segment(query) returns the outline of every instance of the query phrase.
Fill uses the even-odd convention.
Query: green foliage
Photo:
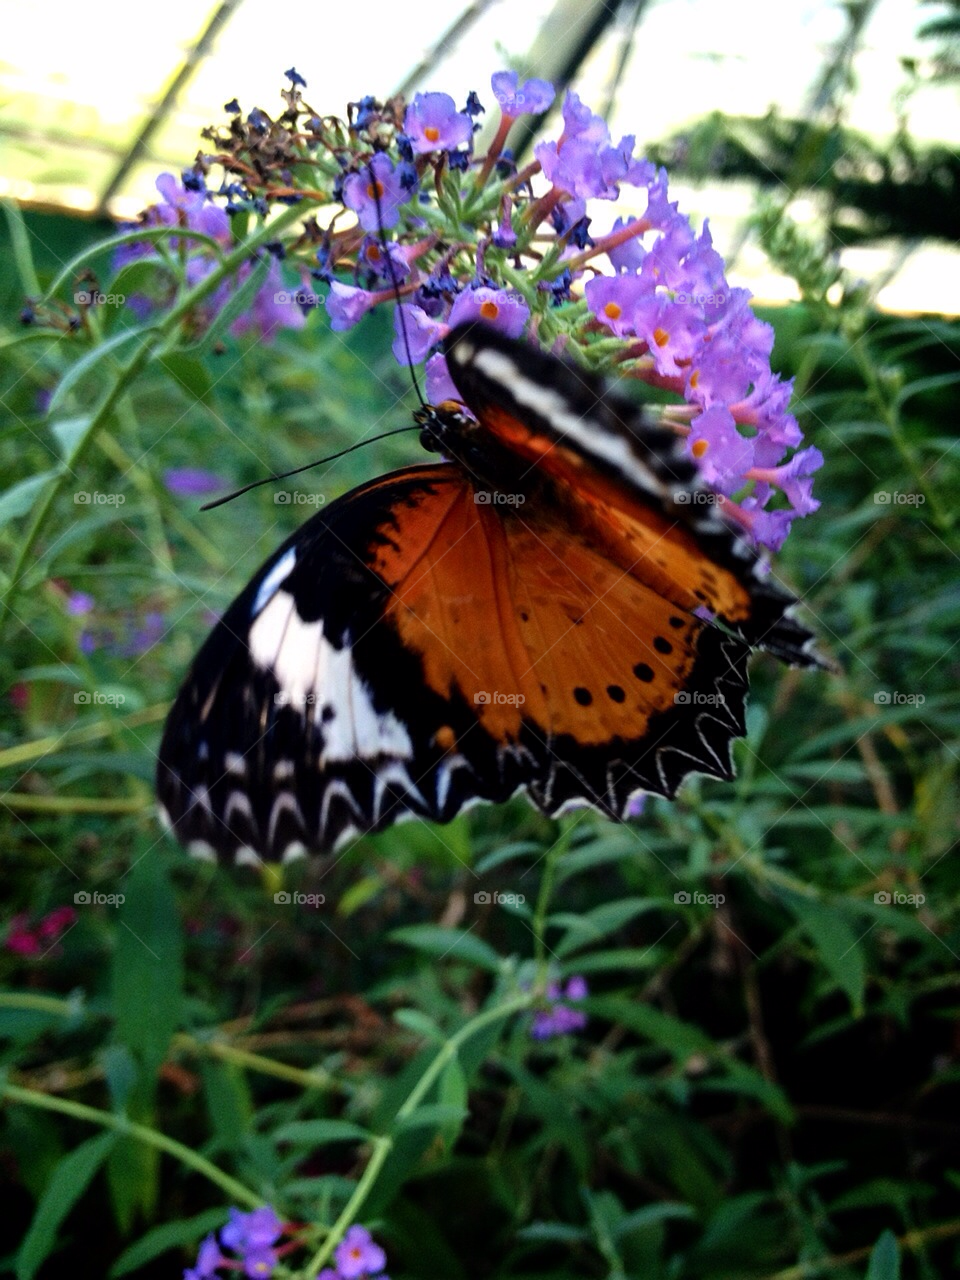
[[[770,206],[757,219],[768,252],[805,287],[805,303],[777,313],[775,366],[795,375],[802,426],[828,459],[817,485],[824,509],[795,528],[775,570],[798,591],[841,673],[797,675],[757,660],[749,728],[731,785],[692,781],[676,804],[652,803],[639,823],[617,828],[586,812],[549,822],[520,802],[473,811],[446,828],[413,823],[359,842],[332,865],[291,868],[278,880],[191,863],[160,836],[151,804],[154,755],[163,712],[208,625],[303,514],[261,490],[206,516],[162,484],[169,467],[206,467],[235,487],[409,420],[383,316],[339,337],[313,325],[264,347],[221,330],[213,342],[150,342],[129,317],[95,315],[53,337],[7,323],[0,337],[0,394],[9,411],[0,438],[3,623],[0,758],[8,912],[34,922],[83,893],[75,925],[41,954],[0,951],[0,1050],[6,1075],[3,1254],[18,1278],[59,1274],[82,1237],[86,1274],[175,1275],[231,1204],[271,1203],[302,1231],[316,1274],[350,1221],[375,1225],[396,1277],[639,1277],[668,1280],[932,1277],[949,1273],[960,1230],[956,1205],[957,965],[958,624],[955,414],[960,329],[939,318],[883,318],[824,261],[824,254]],[[32,273],[70,289],[81,264],[109,280],[108,254],[93,250],[68,267],[27,251],[49,228],[17,220],[0,266],[0,293],[14,308]],[[529,1022],[546,974],[590,976],[589,1025],[578,1037],[534,1043]],[[327,499],[417,454],[412,436],[304,477],[301,490]],[[325,896],[318,909],[273,900],[279,887]],[[150,614],[163,617],[162,635],[142,650],[133,642]],[[515,895],[508,906],[474,901],[480,889]],[[125,502],[77,503],[74,493],[123,495]],[[96,602],[82,618],[67,607],[78,591]],[[110,286],[144,287],[129,267]],[[111,701],[76,701],[92,689]]]

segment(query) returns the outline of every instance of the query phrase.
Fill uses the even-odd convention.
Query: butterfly
[[[678,437],[570,362],[477,324],[452,329],[441,346],[460,399],[416,411],[422,443],[442,460],[405,467],[354,489],[310,518],[267,560],[218,622],[200,650],[168,716],[159,753],[157,789],[162,818],[193,854],[245,862],[291,859],[411,816],[447,822],[473,801],[503,802],[520,789],[547,815],[587,804],[620,821],[643,792],[672,798],[690,773],[732,778],[731,741],[743,735],[748,656],[758,648],[798,667],[825,665],[812,649],[813,634],[791,615],[795,599],[773,581],[753,549],[723,520]]]

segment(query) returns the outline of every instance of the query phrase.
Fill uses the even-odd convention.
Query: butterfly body
[[[403,815],[447,821],[473,800],[503,801],[521,788],[548,814],[585,802],[619,820],[638,791],[671,796],[691,771],[731,777],[730,742],[742,733],[750,648],[767,647],[786,661],[813,666],[808,632],[788,616],[792,598],[763,578],[755,555],[709,505],[688,501],[701,484],[679,440],[571,365],[477,327],[451,332],[444,346],[448,365],[472,417],[452,402],[417,413],[425,444],[447,460],[408,468],[366,484],[327,506],[284,542],[228,610],[202,648],[169,717],[160,752],[157,793],[176,836],[198,853],[251,861],[331,848],[349,834],[380,829]]]

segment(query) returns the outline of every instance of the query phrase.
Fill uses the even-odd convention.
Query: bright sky
[[[213,11],[195,0],[168,0],[146,20],[121,0],[32,0],[0,0],[3,51],[0,60],[0,195],[88,211],[94,208],[129,143]],[[308,79],[310,104],[322,112],[342,113],[346,102],[371,92],[383,97],[398,85],[461,11],[465,0],[412,0],[356,6],[357,28],[345,21],[352,8],[322,0],[282,12],[269,0],[243,0],[182,96],[178,109],[153,140],[148,158],[135,169],[113,211],[133,214],[152,198],[153,177],[165,168],[181,169],[197,153],[201,126],[222,119],[222,104],[237,95],[242,105],[276,109],[283,71],[292,64]],[[844,12],[831,0],[726,0],[653,0],[646,7],[611,124],[613,133],[634,132],[640,142],[662,138],[717,107],[730,114],[762,115],[773,105],[783,114],[802,113],[827,56],[845,32]],[[895,127],[897,101],[908,82],[900,59],[928,57],[929,49],[915,38],[916,27],[938,11],[910,0],[878,0],[853,67],[856,89],[847,123],[877,138],[889,137]],[[496,0],[461,43],[440,60],[421,88],[445,89],[461,101],[470,87],[489,100],[489,74],[530,48],[556,0]],[[960,251],[933,244],[921,247],[883,290],[880,302],[891,309],[956,311],[960,288]],[[733,244],[753,199],[749,187],[732,185],[691,190],[676,183],[671,192],[695,219],[708,215],[721,252]],[[960,146],[960,120],[954,88],[925,88],[906,105],[913,137]],[[747,244],[736,260],[734,274],[768,301],[790,297],[791,284],[773,274],[759,250]],[[591,105],[601,105],[618,46],[617,32],[595,51],[576,86]],[[869,277],[893,261],[896,245],[848,253],[844,264]]]

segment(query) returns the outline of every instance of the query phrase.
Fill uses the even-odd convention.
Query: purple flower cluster
[[[183,1271],[183,1280],[211,1280],[219,1275],[219,1268],[225,1268],[234,1275],[242,1268],[242,1275],[260,1280],[273,1274],[278,1254],[275,1246],[283,1232],[283,1224],[269,1205],[246,1213],[231,1207],[228,1223],[219,1231],[219,1241],[215,1234],[208,1235],[201,1244],[195,1265]],[[223,1251],[230,1250],[230,1256]]]
[[[485,108],[473,91],[462,106],[444,92],[417,93],[409,104],[367,96],[350,105],[346,121],[315,110],[303,100],[304,79],[291,68],[278,120],[256,107],[244,117],[236,100],[228,104],[229,128],[203,131],[215,146],[180,183],[167,173],[157,181],[163,201],[144,214],[143,225],[185,228],[164,252],[180,251],[188,283],[197,283],[216,267],[216,255],[188,232],[202,232],[224,246],[230,243],[229,213],[242,209],[265,217],[274,202],[311,210],[297,236],[272,244],[271,277],[233,330],[263,333],[304,322],[295,297],[280,292],[278,258],[285,256],[322,286],[327,317],[334,331],[348,331],[379,305],[397,306],[394,353],[399,363],[424,363],[427,395],[433,403],[458,397],[437,347],[452,326],[474,320],[567,354],[592,369],[638,379],[676,398],[650,411],[682,438],[727,519],[740,523],[756,544],[779,549],[794,519],[817,510],[812,477],[824,460],[816,448],[800,449],[802,435],[789,407],[792,386],[769,367],[774,333],[752,311],[749,291],[731,286],[706,222],[698,233],[669,197],[667,173],[635,153],[634,135],[612,139],[606,122],[570,90],[561,104],[559,135],[534,146],[535,160],[519,170],[507,143],[518,118],[553,110],[555,91],[549,82],[499,70],[489,83],[500,112],[487,154],[475,156],[476,118]],[[639,194],[642,216],[618,217],[606,233],[594,229],[594,201],[618,201],[625,187]],[[237,281],[220,284],[207,301],[211,317],[225,304]],[[206,183],[218,164],[225,170],[217,204]],[[159,254],[154,246],[139,245],[127,255]],[[321,225],[328,206],[341,207]]]
[[[107,616],[98,614],[96,601],[89,593],[81,591],[67,591],[63,603],[67,616],[83,620],[77,639],[77,646],[82,653],[88,656],[99,650],[111,655],[125,657],[138,657],[153,647],[166,634],[166,619],[159,610],[149,609]]]
[[[537,144],[534,155],[550,190],[536,197],[528,186],[503,183],[487,239],[480,229],[472,278],[453,268],[450,253],[438,253],[439,237],[426,236],[412,200],[417,188],[400,182],[399,169],[383,151],[343,182],[344,201],[367,232],[408,224],[421,238],[402,256],[403,276],[379,274],[376,290],[332,279],[326,305],[333,329],[348,330],[373,307],[393,300],[395,283],[404,298],[396,316],[395,358],[401,363],[426,361],[426,393],[432,402],[458,398],[436,345],[454,324],[479,320],[515,337],[536,329],[562,347],[576,346],[588,355],[598,331],[624,340],[620,372],[674,392],[686,402],[662,411],[663,420],[687,440],[686,448],[720,498],[727,517],[739,522],[758,544],[779,549],[794,518],[817,510],[811,480],[823,457],[815,447],[793,453],[803,437],[788,407],[792,386],[770,370],[773,330],[753,315],[748,291],[730,286],[706,222],[699,236],[668,196],[666,172],[633,155],[635,140],[630,134],[614,142],[604,121],[570,91],[562,106],[563,129],[558,140]],[[470,143],[470,116],[444,94],[418,95],[404,115],[401,153],[452,168],[452,154]],[[519,86],[515,73],[499,72],[490,81],[502,113],[497,137],[479,172],[484,176],[501,163],[509,126],[523,112],[542,113],[553,101],[553,87],[536,79]],[[589,233],[588,201],[618,199],[623,184],[646,190],[646,209],[642,218],[617,219],[609,233],[594,240]],[[555,234],[554,276],[524,260],[523,232],[518,238],[515,205],[524,200],[527,241],[550,225]],[[530,291],[505,282],[495,266],[494,249],[513,256],[513,269],[523,268],[543,305],[531,306]],[[563,303],[586,300],[588,314],[571,311],[566,328]],[[789,507],[765,510],[776,492],[785,496]],[[611,272],[600,274],[595,259],[605,256]],[[587,261],[593,274],[583,281]]]
[[[334,1253],[336,1268],[324,1268],[315,1280],[389,1280],[384,1271],[386,1256],[384,1250],[374,1242],[369,1231],[361,1225],[355,1224],[349,1228]]]
[[[534,1040],[544,1040],[581,1030],[586,1026],[587,1016],[582,1009],[573,1008],[569,1002],[583,1001],[589,993],[586,981],[582,976],[572,976],[564,987],[557,981],[548,982],[546,993],[547,1007],[536,1011],[531,1024],[530,1033]]]
[[[201,183],[198,189],[182,185],[171,173],[162,173],[155,182],[162,199],[145,210],[138,224],[127,224],[121,229],[130,230],[154,227],[179,227],[201,233],[228,250],[232,242],[230,219],[224,208],[214,202]],[[232,323],[231,332],[237,337],[250,333],[268,341],[279,328],[302,328],[306,320],[300,308],[284,300],[288,297],[276,258],[270,257],[266,276],[256,293],[248,310]],[[183,273],[186,284],[192,288],[201,283],[217,266],[217,255],[210,244],[188,235],[171,237],[164,242],[168,250],[184,259]],[[233,293],[240,288],[253,270],[253,263],[244,263],[233,279],[221,283],[204,302],[201,315],[194,318],[198,328],[206,328],[226,305]],[[115,266],[120,267],[134,260],[154,258],[160,263],[162,259],[158,246],[148,241],[121,246],[115,256]],[[139,294],[130,298],[130,305],[141,320],[170,299],[170,284],[160,278],[162,297]]]

